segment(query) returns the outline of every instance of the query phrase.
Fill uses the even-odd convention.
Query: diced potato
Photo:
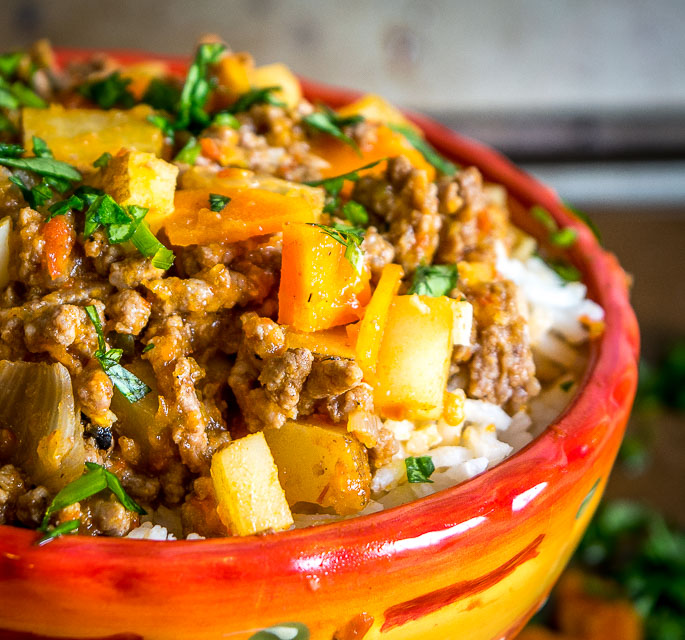
[[[481,283],[491,282],[495,278],[496,272],[494,264],[486,262],[471,262],[461,261],[457,263],[459,279],[468,286],[474,286]]]
[[[473,322],[473,306],[467,300],[452,300],[452,304],[454,312],[453,339],[453,344],[467,346],[471,345],[471,334]]]
[[[232,442],[223,449],[214,454],[211,463],[211,475],[218,505],[217,510],[222,521],[234,534],[244,536],[269,531],[277,531],[287,529],[294,523],[284,492],[279,483],[278,470],[263,434],[259,432],[239,439]]]
[[[300,84],[297,78],[288,67],[281,63],[274,63],[272,64],[260,66],[248,71],[248,75],[250,83],[253,87],[260,88],[278,86],[282,89],[275,93],[275,97],[286,103],[288,107],[293,108],[299,103],[302,97],[302,93]]]
[[[151,60],[129,66],[122,69],[121,74],[122,78],[130,79],[131,81],[127,88],[137,99],[141,99],[153,79],[162,78],[168,75],[169,71],[167,64],[161,61]]]
[[[124,367],[148,385],[152,390],[139,401],[131,403],[119,392],[115,390],[111,404],[111,409],[117,417],[115,428],[121,435],[134,439],[140,446],[143,457],[149,457],[156,447],[160,446],[162,433],[168,423],[158,417],[159,404],[159,398],[155,375],[150,364],[142,360],[135,360]]]
[[[370,496],[371,476],[366,448],[344,429],[321,423],[311,422],[289,421],[281,429],[269,428],[263,431],[275,460],[288,503],[292,506],[298,503],[309,503],[332,509],[339,515],[358,513],[367,504]]]
[[[145,219],[153,232],[157,232],[167,216],[173,212],[178,167],[166,162],[151,153],[128,150],[121,152],[113,157],[97,179],[99,185],[121,205],[138,205],[149,209]]]
[[[254,61],[249,53],[239,52],[223,56],[216,66],[216,72],[220,87],[225,90],[229,97],[235,99],[240,95],[247,92],[250,88],[250,80],[248,76],[249,71],[254,68]]]
[[[69,163],[85,170],[92,168],[92,163],[105,152],[115,154],[123,147],[160,155],[163,147],[163,135],[160,129],[146,120],[153,111],[148,105],[141,105],[129,110],[67,109],[57,104],[52,104],[46,109],[24,108],[22,112],[24,146],[31,149],[32,136],[37,136],[45,140],[57,160]]]
[[[441,417],[453,342],[454,312],[451,299],[444,296],[438,297],[410,295],[406,296],[396,296],[390,310],[378,357],[376,372],[375,403],[384,416],[395,419],[436,419]]]
[[[362,115],[367,121],[406,126],[420,133],[420,129],[405,117],[400,110],[388,102],[380,96],[375,94],[366,94],[357,100],[338,109],[338,113],[343,117],[347,117],[357,115]]]

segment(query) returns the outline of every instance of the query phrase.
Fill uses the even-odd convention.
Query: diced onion
[[[76,412],[70,375],[65,367],[58,363],[54,364],[0,361],[0,426],[9,428],[18,439],[14,455],[10,461],[25,470],[33,483],[45,485],[50,491],[57,491],[82,474],[85,458],[82,426]]]

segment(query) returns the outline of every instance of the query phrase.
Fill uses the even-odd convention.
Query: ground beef
[[[287,419],[297,417],[297,408],[303,384],[311,369],[313,358],[312,353],[305,349],[286,350],[284,329],[268,318],[262,318],[252,311],[241,316],[243,339],[239,348],[236,361],[229,376],[229,384],[236,398],[249,431],[257,431],[269,426],[279,428],[284,424]]]
[[[30,527],[38,527],[42,522],[42,520],[51,500],[51,496],[48,490],[44,487],[39,485],[23,494],[17,499],[16,508],[16,517],[19,522],[25,526]]]
[[[483,189],[482,175],[476,167],[469,167],[460,171],[452,178],[442,177],[438,182],[439,211],[443,219],[440,242],[436,257],[437,262],[452,264],[462,260],[473,261],[495,262],[495,242],[504,237],[507,225],[507,218],[501,211],[488,207],[488,200]]]
[[[377,284],[384,266],[392,262],[395,255],[395,249],[393,245],[379,233],[375,227],[371,226],[366,231],[362,245],[366,262],[371,272],[373,281]]]
[[[109,409],[114,391],[114,387],[110,377],[106,374],[98,360],[92,359],[74,380],[73,384],[76,397],[82,411],[95,425],[104,426],[109,426],[117,419]]]
[[[150,316],[152,305],[136,291],[131,289],[125,289],[110,297],[107,306],[107,314],[109,318],[108,329],[120,333],[135,335],[139,335],[146,326]]]
[[[194,480],[192,492],[187,497],[181,508],[181,516],[183,527],[183,534],[196,533],[205,537],[219,537],[228,535],[229,533],[217,513],[217,503],[211,479],[207,477],[202,477]]]
[[[420,264],[430,264],[438,245],[442,219],[438,212],[437,188],[434,183],[430,182],[425,171],[413,168],[409,161],[403,156],[389,159],[386,171],[380,176],[366,175],[356,182],[352,195],[352,199],[364,205],[374,218],[378,219],[388,228],[384,235],[396,249],[396,260],[410,273]]]
[[[106,232],[102,229],[98,229],[88,238],[82,241],[85,258],[89,258],[92,265],[97,274],[102,277],[107,277],[112,265],[122,259],[125,255],[125,249],[123,244],[111,244],[107,241]]]
[[[162,277],[164,270],[154,267],[149,258],[144,258],[138,255],[134,255],[112,264],[109,273],[109,282],[120,290],[129,288],[133,289],[148,281]]]
[[[314,359],[310,373],[303,388],[298,408],[299,412],[305,415],[313,413],[317,405],[317,401],[326,400],[326,407],[331,402],[331,412],[336,422],[346,418],[345,403],[337,401],[338,398],[360,384],[363,376],[362,370],[354,360],[333,356],[323,356],[317,355]]]
[[[44,240],[40,231],[44,222],[44,215],[26,206],[19,212],[12,235],[13,247],[13,253],[18,257],[11,261],[12,270],[17,272],[12,274],[13,278],[28,286],[41,288],[46,285],[46,275],[41,266],[44,249]]]
[[[23,478],[19,470],[11,464],[0,467],[0,524],[9,524],[15,521],[16,517],[16,508],[19,497],[25,493],[25,486]]]
[[[469,375],[468,394],[472,397],[486,400],[499,405],[507,405],[511,411],[516,411],[525,405],[528,399],[539,392],[540,386],[535,376],[535,368],[526,323],[519,310],[516,286],[509,280],[478,285],[467,291],[467,296],[474,306],[474,318],[477,328],[477,348],[468,365]]]

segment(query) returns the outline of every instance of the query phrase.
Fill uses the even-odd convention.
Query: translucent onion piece
[[[0,289],[3,289],[9,282],[10,239],[11,225],[11,220],[9,216],[5,216],[0,222]]]
[[[57,491],[83,473],[85,458],[82,426],[76,412],[70,375],[62,364],[54,364],[0,361],[0,426],[11,428],[17,439],[17,446],[11,462],[28,473],[32,482],[46,486],[50,491]]]

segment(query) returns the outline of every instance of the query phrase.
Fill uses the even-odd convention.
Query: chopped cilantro
[[[23,57],[26,55],[22,52],[11,52],[0,55],[0,75],[6,78],[10,78],[15,75]]]
[[[122,349],[107,349],[106,343],[99,316],[96,309],[93,305],[88,305],[84,308],[96,330],[98,341],[98,348],[94,355],[114,385],[130,403],[140,400],[152,390],[147,385],[133,374],[119,364],[122,354]]]
[[[576,208],[568,203],[564,203],[564,206],[570,211],[586,225],[591,231],[597,240],[601,245],[602,239],[599,229],[594,221],[590,218],[588,214]]]
[[[176,86],[166,81],[154,77],[150,82],[142,98],[142,102],[151,105],[153,108],[172,113],[176,110],[180,97],[180,89]]]
[[[54,158],[52,151],[48,147],[44,140],[36,136],[32,136],[32,144],[33,152],[36,157],[50,158]]]
[[[133,511],[145,516],[145,510],[132,499],[124,490],[117,476],[98,464],[90,462],[85,462],[86,469],[85,473],[58,492],[46,510],[39,531],[46,532],[45,536],[39,540],[37,544],[42,545],[60,535],[78,529],[81,520],[76,519],[62,523],[48,532],[49,522],[51,516],[64,508],[86,499],[106,489],[110,490],[127,510]]]
[[[108,165],[112,158],[112,154],[108,152],[105,152],[99,156],[93,163],[93,167],[98,168],[103,168]]]
[[[573,245],[577,238],[577,231],[570,227],[566,227],[551,233],[549,237],[551,243],[558,247],[567,248]]]
[[[128,89],[128,85],[133,81],[129,78],[123,78],[118,70],[101,79],[80,86],[78,90],[84,96],[104,109],[109,109],[116,106],[126,108],[131,108],[135,103],[135,99]]]
[[[406,125],[394,124],[391,123],[387,125],[392,130],[402,134],[413,147],[420,152],[424,159],[441,172],[446,175],[451,176],[455,174],[457,170],[457,166],[443,157],[419,134],[414,130]]]
[[[345,225],[337,224],[330,226],[314,223],[307,223],[313,226],[317,227],[333,239],[341,244],[345,247],[345,257],[350,263],[358,274],[361,274],[364,262],[363,252],[361,246],[365,230]]]
[[[530,210],[531,215],[550,233],[552,233],[558,230],[558,226],[556,222],[549,212],[541,206],[535,205]]]
[[[309,186],[317,187],[319,186],[323,187],[327,195],[327,201],[324,207],[323,211],[329,213],[334,213],[340,205],[340,193],[346,180],[354,182],[358,181],[360,177],[359,172],[374,167],[385,159],[381,159],[344,174],[319,180],[304,182]]]
[[[212,124],[216,126],[225,127],[229,127],[236,130],[240,128],[240,123],[236,116],[230,113],[226,112],[218,112],[214,117]]]
[[[150,351],[155,348],[155,343],[149,343],[143,348],[142,353],[146,353]]]
[[[174,134],[174,125],[170,119],[161,115],[157,114],[151,114],[147,116],[147,121],[161,129],[165,137],[173,138]]]
[[[22,145],[0,142],[0,157],[8,158],[19,157],[24,153],[24,149]]]
[[[581,280],[581,275],[577,268],[566,261],[560,260],[549,260],[549,259],[544,262],[550,267],[566,282],[576,282]]]
[[[430,456],[412,457],[410,456],[405,459],[405,464],[408,482],[411,483],[434,483],[429,478],[435,470],[434,464]]]
[[[176,162],[192,165],[194,165],[200,153],[201,149],[200,145],[195,137],[190,137],[188,141],[178,153],[173,160]]]
[[[280,107],[286,107],[284,103],[274,96],[274,92],[281,90],[281,86],[271,86],[262,88],[254,88],[238,97],[235,103],[227,110],[231,115],[249,110],[253,105],[260,104],[268,104]]]
[[[68,164],[49,157],[30,157],[26,158],[12,157],[0,157],[0,165],[13,167],[31,171],[39,175],[65,179],[72,181],[79,181],[83,178],[75,168]]]
[[[342,211],[345,218],[355,226],[363,226],[368,224],[369,220],[369,216],[365,207],[360,203],[353,201],[349,201],[343,205]]]
[[[131,242],[143,256],[150,258],[152,265],[157,268],[165,270],[169,269],[173,265],[175,257],[172,251],[163,245],[152,232],[146,222],[141,221],[136,228],[134,233],[131,237]]]
[[[231,201],[230,197],[214,193],[210,193],[209,198],[210,205],[210,209],[215,212],[221,212],[227,204]]]
[[[456,286],[458,278],[458,273],[457,266],[452,264],[446,265],[419,265],[414,273],[411,287],[407,294],[429,295],[435,297],[447,295]]]
[[[339,116],[335,111],[324,105],[320,110],[307,115],[303,118],[304,122],[311,127],[334,137],[351,146],[361,155],[357,143],[342,131],[343,127],[363,121],[363,116],[357,115],[346,117]]]

